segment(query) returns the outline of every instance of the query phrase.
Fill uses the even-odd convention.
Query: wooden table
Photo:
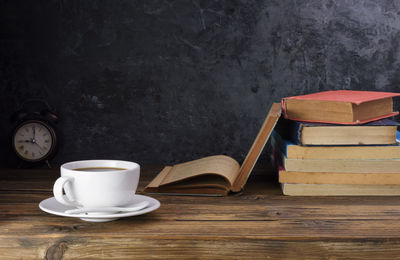
[[[58,169],[50,170],[9,170],[1,169],[0,174],[0,259],[149,259],[153,258],[176,259],[274,259],[278,258],[337,259],[347,258],[364,259],[391,259],[400,258],[400,197],[290,197],[282,196],[278,185],[264,180],[259,176],[252,176],[243,194],[224,197],[153,196],[161,202],[161,208],[149,214],[121,219],[112,222],[100,223],[85,222],[79,219],[55,216],[41,211],[38,207],[39,202],[52,196],[52,185],[59,174]],[[143,166],[139,191],[162,168],[155,166]]]

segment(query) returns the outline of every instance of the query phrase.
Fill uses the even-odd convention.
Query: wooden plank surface
[[[251,176],[243,194],[224,197],[199,197],[150,195],[161,201],[161,207],[152,213],[105,223],[84,222],[79,219],[55,216],[41,211],[37,206],[40,201],[52,196],[52,185],[59,174],[58,170],[11,170],[1,169],[0,177],[0,259],[149,259],[153,258],[174,259],[298,259],[393,259],[400,258],[400,208],[399,197],[287,197],[282,195],[278,185],[267,181],[261,175]],[[139,192],[162,167],[158,166],[143,166]]]

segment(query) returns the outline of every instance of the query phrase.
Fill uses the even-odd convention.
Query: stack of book
[[[279,120],[272,136],[272,144],[274,151],[274,156],[279,168],[279,181],[285,195],[311,196],[358,195],[400,195],[400,135],[397,129],[398,123],[389,118],[399,113],[393,111],[393,97],[400,95],[396,93],[361,91],[342,91],[329,91],[300,96],[290,97],[282,99],[282,109],[284,117]]]

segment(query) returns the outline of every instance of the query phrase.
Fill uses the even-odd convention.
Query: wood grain
[[[277,184],[268,182],[260,175],[252,176],[243,193],[224,197],[199,197],[151,195],[161,201],[161,207],[156,211],[145,215],[127,218],[105,223],[89,223],[76,218],[67,218],[51,215],[41,211],[37,206],[40,201],[51,196],[52,184],[58,175],[57,169],[49,171],[32,171],[0,170],[0,259],[152,259],[156,258],[179,259],[319,259],[395,259],[400,257],[400,210],[399,197],[289,197],[283,196]],[[139,186],[139,192],[163,166],[143,166],[142,171],[144,176]]]

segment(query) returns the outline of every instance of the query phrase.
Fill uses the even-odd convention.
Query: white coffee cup
[[[123,206],[129,203],[135,194],[140,176],[140,167],[137,163],[125,161],[113,160],[87,160],[85,161],[78,161],[66,163],[61,166],[61,176],[56,181],[53,187],[53,192],[56,200],[61,203],[69,206],[89,208],[106,207]],[[63,194],[64,190],[65,196]]]

